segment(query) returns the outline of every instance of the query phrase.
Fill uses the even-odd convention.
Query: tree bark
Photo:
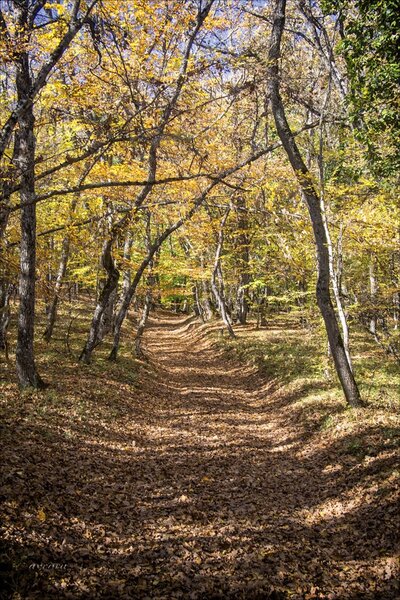
[[[123,277],[121,293],[119,303],[121,303],[126,293],[129,288],[131,281],[131,270],[128,266],[124,270]],[[126,262],[130,261],[131,257],[131,253],[132,245],[133,241],[131,233],[128,231],[125,238],[123,253],[123,257]]]
[[[328,87],[321,111],[319,131],[319,144],[318,161],[321,213],[325,230],[329,262],[329,267],[330,279],[342,332],[344,349],[351,370],[353,370],[350,349],[350,340],[348,323],[346,314],[343,303],[341,289],[343,270],[343,255],[342,250],[343,228],[341,223],[337,246],[336,267],[334,257],[334,250],[328,222],[327,209],[325,198],[325,170],[323,152],[323,132],[325,109],[327,103],[330,95],[330,81]]]
[[[20,270],[19,291],[20,303],[18,325],[16,355],[16,367],[20,388],[40,388],[44,386],[44,382],[39,375],[35,364],[34,349],[35,290],[36,270],[36,218],[35,191],[35,157],[34,116],[32,103],[28,101],[31,93],[31,80],[28,54],[24,51],[19,58],[17,65],[17,75],[16,79],[18,98],[18,102],[27,104],[26,109],[19,115],[18,124],[19,153],[18,158],[18,165],[21,172],[21,179],[20,198],[21,202],[20,225],[21,232],[20,255]],[[27,25],[27,10],[26,6],[20,9],[19,25],[23,28]]]
[[[151,263],[155,255],[164,241],[168,238],[170,234],[183,224],[184,220],[180,219],[177,223],[164,231],[149,248],[146,256],[139,267],[130,285],[127,289],[116,316],[114,326],[114,334],[113,347],[109,356],[109,360],[113,361],[116,360],[118,354],[120,341],[121,331],[122,326],[127,314],[129,307],[134,296],[138,285],[145,270]]]
[[[372,308],[370,321],[369,326],[369,330],[372,335],[376,337],[377,333],[377,323],[376,308],[375,308],[377,296],[377,289],[378,291],[375,269],[374,258],[372,254],[371,254],[369,266],[369,272],[370,294],[370,299]]]
[[[49,342],[52,336],[56,319],[58,303],[66,271],[69,256],[70,244],[69,238],[65,236],[62,245],[60,261],[55,284],[54,289],[54,295],[52,300],[49,305],[47,313],[47,323],[46,328],[43,334],[44,339]]]
[[[218,237],[213,272],[212,271],[211,285],[213,293],[215,297],[219,312],[230,337],[234,338],[235,336],[227,309],[224,290],[223,274],[221,267],[221,256],[223,247],[224,235],[224,227],[230,211],[230,209],[228,209],[222,219],[220,225]]]
[[[139,321],[134,343],[134,352],[136,357],[140,359],[145,358],[142,348],[141,344],[142,342],[142,338],[148,318],[150,311],[152,299],[152,292],[150,284],[146,292],[144,304],[141,317]]]
[[[249,250],[250,246],[248,214],[246,208],[245,200],[243,196],[239,196],[236,201],[238,229],[239,231],[237,237],[239,255],[239,287],[237,295],[237,319],[240,324],[246,325],[249,309],[249,299],[248,286],[251,280],[249,270],[250,254]]]
[[[318,267],[318,276],[316,293],[318,306],[323,317],[336,370],[347,401],[350,405],[356,407],[362,405],[359,391],[346,355],[340,330],[331,299],[329,283],[330,279],[329,258],[326,234],[318,195],[312,183],[311,176],[301,155],[292,132],[287,121],[284,107],[280,92],[280,85],[279,62],[281,41],[285,23],[286,0],[276,0],[273,18],[273,26],[271,34],[269,50],[269,87],[271,98],[271,104],[277,131],[297,178],[310,215],[316,244]]]
[[[352,371],[352,364],[350,352],[350,348],[349,329],[347,319],[342,300],[340,285],[341,274],[334,264],[334,254],[332,241],[330,233],[326,211],[325,202],[322,194],[321,196],[321,212],[324,224],[327,243],[327,247],[329,260],[329,265],[330,279],[341,326],[343,338],[343,345],[349,365]],[[341,244],[339,241],[338,248],[338,264],[342,265]]]
[[[119,272],[115,265],[112,255],[112,247],[116,236],[112,234],[110,238],[104,242],[101,261],[103,267],[107,273],[107,279],[100,293],[93,316],[91,325],[86,343],[78,359],[86,364],[90,363],[93,350],[101,340],[100,333],[102,318],[104,313],[109,305],[110,299],[117,287],[119,278]]]
[[[8,360],[8,355],[7,334],[8,326],[10,318],[10,311],[9,304],[11,292],[11,285],[5,280],[0,283],[0,350],[4,350],[6,355],[6,359]]]

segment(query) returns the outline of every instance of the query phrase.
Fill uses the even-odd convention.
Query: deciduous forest
[[[400,269],[399,150],[400,13],[396,0],[0,0],[0,298],[1,496],[0,597],[13,600],[66,598],[341,600],[399,598]]]

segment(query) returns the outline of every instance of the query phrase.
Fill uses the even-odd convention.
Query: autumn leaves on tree
[[[151,307],[159,304],[192,310],[205,321],[217,313],[232,337],[236,325],[256,316],[261,326],[279,310],[301,309],[315,318],[314,288],[325,332],[334,365],[348,404],[355,406],[362,404],[351,362],[350,325],[365,330],[398,361],[399,266],[397,208],[395,201],[396,132],[392,96],[381,87],[384,78],[394,94],[396,75],[394,54],[379,43],[369,49],[368,59],[362,60],[354,35],[368,37],[371,10],[385,40],[392,25],[380,18],[378,5],[369,9],[362,3],[213,0],[152,0],[121,3],[110,0],[59,2],[0,1],[1,58],[0,135],[1,177],[0,214],[0,345],[10,357],[15,349],[9,346],[10,297],[19,301],[15,356],[18,380],[21,388],[44,386],[35,362],[34,335],[43,335],[50,345],[57,322],[57,312],[67,290],[87,299],[93,310],[80,360],[89,363],[97,346],[106,338],[113,339],[110,360],[117,360],[123,325],[132,305],[142,311],[135,346],[138,357],[142,354],[140,341]],[[367,99],[380,99],[385,119],[366,109],[358,89],[363,68]],[[374,88],[370,71],[375,51],[380,57],[380,86]],[[34,331],[37,313],[46,310],[46,330]]]

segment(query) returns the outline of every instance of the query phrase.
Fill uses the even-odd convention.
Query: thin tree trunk
[[[267,325],[266,315],[267,303],[267,288],[263,289],[261,298],[258,299],[257,308],[257,328],[264,327],[268,326]]]
[[[335,301],[342,331],[344,348],[349,365],[351,370],[353,370],[350,349],[349,329],[347,319],[342,300],[341,290],[342,268],[343,264],[342,247],[343,228],[341,223],[337,249],[337,268],[335,268],[333,245],[329,227],[325,198],[325,181],[323,153],[323,120],[325,111],[325,107],[330,95],[330,86],[329,84],[321,112],[319,132],[319,142],[318,165],[319,172],[320,194],[321,213],[325,230],[329,260],[329,273]]]
[[[212,306],[210,300],[210,294],[209,287],[207,279],[201,278],[201,289],[203,297],[201,301],[201,294],[199,290],[199,298],[201,302],[202,312],[205,321],[209,321],[212,318],[213,312]],[[203,271],[205,268],[205,264],[203,255],[200,258],[200,265]]]
[[[39,375],[35,364],[34,349],[35,291],[36,269],[36,216],[35,191],[35,147],[33,106],[29,99],[31,92],[31,82],[30,71],[27,53],[23,51],[17,65],[17,90],[19,103],[27,102],[27,107],[20,115],[18,121],[19,154],[18,163],[21,173],[20,199],[21,203],[20,225],[21,231],[20,256],[20,272],[19,291],[20,303],[18,325],[16,355],[16,366],[20,388],[40,388],[44,386],[44,382]],[[20,11],[19,25],[23,28],[27,24],[27,8],[23,7]]]
[[[43,334],[44,339],[49,342],[52,336],[56,319],[58,303],[67,267],[68,259],[69,259],[70,243],[69,237],[65,237],[62,243],[61,256],[54,288],[54,296],[48,307],[47,316],[47,323],[46,328]]]
[[[237,319],[240,324],[246,325],[249,308],[249,299],[248,286],[250,282],[250,274],[249,269],[250,255],[249,248],[250,244],[249,235],[249,228],[248,215],[245,200],[243,196],[239,196],[236,201],[238,228],[239,232],[237,236],[239,255],[239,287],[237,295]]]
[[[129,288],[131,281],[131,270],[128,266],[124,270],[123,277],[121,293],[120,298],[120,302],[122,302],[124,296]],[[126,235],[124,244],[123,255],[124,261],[128,262],[131,258],[131,253],[132,245],[133,241],[131,233],[128,231]]]
[[[141,317],[139,321],[134,343],[134,352],[136,357],[141,359],[145,358],[142,348],[141,344],[142,342],[142,338],[148,318],[150,311],[152,299],[152,291],[150,285],[146,292],[144,304]]]
[[[101,262],[103,267],[107,273],[107,279],[99,296],[93,316],[92,321],[87,340],[79,359],[86,364],[90,363],[92,352],[101,339],[99,334],[103,315],[109,305],[110,299],[118,284],[119,276],[119,272],[115,265],[112,255],[112,247],[116,236],[112,234],[110,238],[105,242],[103,246]]]
[[[152,288],[155,282],[155,279],[153,274],[154,260],[154,256],[150,261],[148,266],[149,268],[149,272],[147,278],[147,288],[145,296],[144,304],[141,316],[139,320],[138,326],[134,342],[134,354],[138,358],[144,359],[144,354],[141,347],[142,338],[148,318],[152,302]],[[151,252],[152,247],[151,240],[151,213],[147,210],[145,245],[148,256]]]
[[[9,305],[11,293],[11,285],[5,281],[0,282],[0,349],[5,351],[7,361],[8,359],[8,354],[7,333],[10,317],[10,309]]]
[[[217,245],[214,264],[211,281],[211,286],[220,314],[229,334],[232,338],[236,337],[234,332],[232,326],[227,309],[224,291],[223,275],[220,262],[221,260],[221,255],[223,247],[224,235],[224,227],[230,211],[230,209],[228,209],[221,221],[218,237]],[[217,279],[220,285],[218,287]]]
[[[347,319],[342,300],[339,283],[341,274],[335,269],[334,260],[333,246],[328,223],[325,204],[323,196],[321,196],[321,212],[322,214],[327,242],[327,247],[329,258],[329,266],[330,278],[336,305],[342,331],[344,348],[349,365],[352,371],[352,364],[349,346],[349,331]],[[339,243],[338,252],[342,250]],[[338,261],[342,260],[338,253]]]
[[[193,309],[196,317],[199,317],[204,324],[206,322],[206,320],[203,307],[201,301],[199,286],[197,281],[196,281],[193,286],[193,295],[194,307]]]
[[[276,0],[273,18],[273,26],[271,34],[269,53],[269,86],[271,97],[271,104],[277,131],[297,178],[309,211],[316,244],[318,265],[317,296],[317,302],[324,320],[336,370],[348,403],[353,406],[361,406],[362,404],[359,391],[347,358],[340,330],[331,299],[329,282],[330,278],[329,259],[326,234],[318,194],[314,188],[310,174],[301,155],[292,132],[287,121],[282,99],[280,95],[280,85],[279,62],[281,41],[285,23],[285,16],[286,0]]]
[[[370,258],[369,269],[369,273],[370,295],[370,299],[372,307],[372,312],[370,321],[369,326],[369,330],[372,335],[376,338],[377,332],[377,322],[376,311],[375,307],[377,295],[377,283],[375,269],[374,259],[372,254]]]
[[[151,263],[154,256],[164,242],[175,229],[171,227],[164,231],[149,248],[146,257],[144,258],[123,298],[122,302],[115,318],[113,347],[109,356],[110,361],[116,360],[119,348],[122,325],[126,317],[129,307],[134,296],[138,285],[145,270]]]
[[[400,264],[400,252],[392,253],[390,264],[391,280],[393,285],[396,290],[393,295],[393,329],[396,331],[399,327],[400,302],[399,279],[398,275]],[[400,242],[400,228],[398,234],[398,242]],[[397,245],[400,247],[400,244]]]

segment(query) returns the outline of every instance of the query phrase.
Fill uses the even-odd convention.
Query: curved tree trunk
[[[281,42],[285,21],[286,0],[277,0],[275,6],[269,52],[269,87],[271,98],[271,104],[277,131],[297,178],[309,211],[316,244],[318,265],[317,296],[317,302],[323,317],[333,358],[338,376],[348,403],[353,406],[361,406],[362,404],[359,391],[347,358],[340,330],[330,295],[330,280],[329,257],[326,234],[318,195],[313,186],[310,174],[301,155],[292,132],[287,121],[282,99],[280,95],[279,70],[278,62],[280,55]]]
[[[112,361],[116,360],[120,343],[121,329],[130,305],[142,276],[147,267],[151,264],[152,260],[164,241],[168,238],[170,234],[178,228],[177,223],[163,232],[156,240],[153,244],[149,246],[147,254],[136,272],[134,277],[123,298],[115,319],[114,326],[114,335],[113,346],[108,359]],[[180,227],[183,223],[183,218],[178,222]]]
[[[228,332],[230,336],[234,338],[235,336],[227,309],[224,290],[223,276],[221,266],[221,255],[223,247],[224,235],[224,227],[230,211],[230,209],[228,209],[221,221],[218,237],[217,247],[215,257],[214,266],[212,274],[211,283],[212,290],[215,297],[219,312]]]
[[[103,267],[107,273],[107,279],[99,297],[93,316],[91,325],[86,343],[80,356],[79,360],[87,364],[90,362],[92,353],[97,344],[101,341],[100,336],[100,332],[103,315],[109,305],[110,300],[117,287],[119,276],[119,272],[115,265],[112,255],[112,246],[115,239],[114,235],[103,244],[102,257],[101,261]]]
[[[43,334],[44,339],[49,342],[52,336],[56,319],[57,312],[57,308],[65,274],[66,272],[69,255],[70,245],[70,241],[68,237],[65,237],[62,244],[61,256],[54,289],[54,295],[47,312],[47,321],[46,328]]]

